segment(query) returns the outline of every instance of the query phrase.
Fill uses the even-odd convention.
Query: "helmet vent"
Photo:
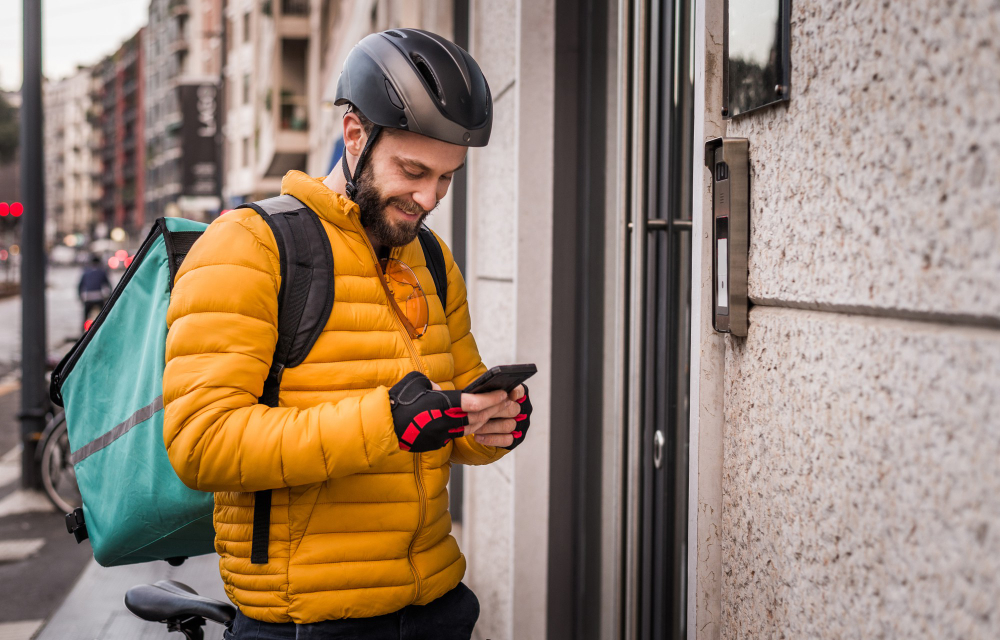
[[[420,55],[413,55],[412,59],[417,69],[428,85],[432,92],[439,101],[443,101],[443,98],[440,84],[427,62]]]
[[[390,30],[383,32],[387,35],[389,35],[398,38],[404,38],[405,36],[399,32],[394,30]]]

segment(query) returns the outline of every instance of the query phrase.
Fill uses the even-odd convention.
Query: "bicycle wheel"
[[[58,424],[44,444],[41,465],[42,483],[46,494],[53,504],[64,513],[69,513],[82,505],[82,500],[77,483],[74,466],[70,463],[70,449],[64,412],[60,412],[53,418]]]

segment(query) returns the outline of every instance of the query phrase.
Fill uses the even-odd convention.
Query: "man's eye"
[[[451,181],[453,177],[452,175],[442,175],[440,179],[446,181]]]
[[[421,174],[415,174],[405,170],[403,170],[404,175],[408,178],[411,179],[418,179],[423,175]]]

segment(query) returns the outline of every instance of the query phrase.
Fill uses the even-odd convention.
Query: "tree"
[[[19,144],[19,118],[18,110],[7,101],[2,93],[0,93],[0,164],[7,164],[14,161]]]

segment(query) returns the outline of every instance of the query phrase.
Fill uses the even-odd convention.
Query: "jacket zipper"
[[[408,349],[412,360],[417,370],[427,375],[414,344],[401,320],[393,309],[385,287],[384,276],[377,256],[366,234],[358,221],[351,217],[351,221],[364,240],[375,265],[378,276],[383,287],[383,292],[387,298],[387,304]],[[420,596],[420,578],[413,559],[413,550],[417,535],[422,528],[425,515],[425,504],[426,498],[420,470],[422,457],[422,453],[416,453],[413,462],[413,471],[418,493],[418,523],[407,552],[409,566],[413,575],[415,584],[414,601]]]

